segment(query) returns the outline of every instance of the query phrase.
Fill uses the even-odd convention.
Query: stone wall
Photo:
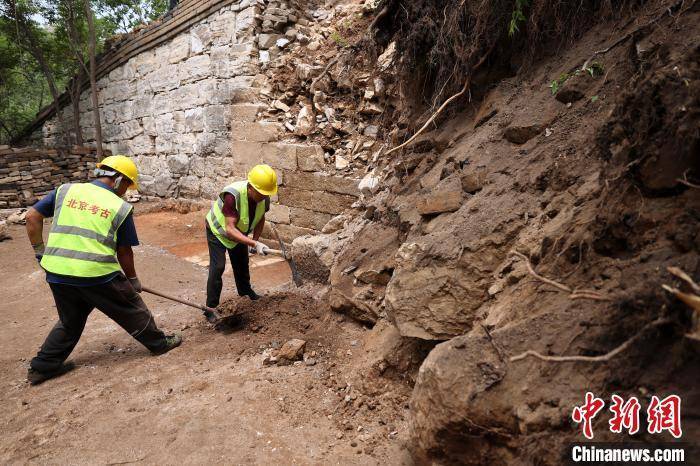
[[[253,165],[266,162],[278,171],[281,188],[269,218],[280,224],[280,233],[286,241],[302,234],[318,232],[329,219],[351,205],[357,197],[357,180],[323,174],[327,164],[321,147],[284,141],[285,129],[279,121],[264,121],[267,105],[261,93],[265,84],[260,68],[284,52],[285,41],[295,40],[295,23],[308,24],[298,9],[286,3],[243,0],[226,5],[156,47],[141,52],[100,78],[98,82],[104,145],[113,152],[135,157],[141,173],[140,185],[144,194],[157,196],[214,199],[224,185],[244,176]],[[94,143],[94,127],[89,90],[82,93],[80,104],[83,135],[88,143]],[[34,133],[33,140],[50,147],[58,143],[60,131],[56,117],[44,122],[40,132]],[[73,111],[67,105],[63,110],[64,121],[70,132]]]
[[[0,208],[13,208],[31,206],[42,196],[61,184],[72,181],[83,181],[89,178],[94,168],[97,157],[94,149],[76,146],[70,149],[54,149],[40,150],[28,147],[22,148],[11,148],[7,146],[0,146]]]

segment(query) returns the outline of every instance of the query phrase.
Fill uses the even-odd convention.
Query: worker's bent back
[[[42,260],[40,265],[47,271],[56,274],[78,277],[98,277],[122,270],[116,256],[116,240],[117,230],[131,212],[132,206],[110,191],[90,183],[63,184],[57,190],[53,221]]]

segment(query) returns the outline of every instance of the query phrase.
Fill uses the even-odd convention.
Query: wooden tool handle
[[[193,303],[158,291],[152,289],[144,286],[142,286],[142,290],[151,294],[176,302],[205,311],[209,310],[210,311],[214,311],[214,310],[205,306]]]

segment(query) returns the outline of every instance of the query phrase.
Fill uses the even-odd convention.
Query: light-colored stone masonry
[[[298,16],[283,3],[243,0],[224,7],[161,45],[137,55],[98,80],[104,145],[113,153],[134,156],[140,169],[142,193],[161,197],[214,198],[223,186],[244,176],[249,168],[258,163],[268,163],[279,172],[280,191],[267,218],[276,223],[283,239],[290,240],[299,235],[317,233],[328,220],[350,206],[358,197],[357,180],[325,174],[326,164],[320,146],[281,142],[284,133],[281,123],[261,121],[261,111],[268,106],[259,100],[260,60],[270,60],[270,52],[259,53],[258,42],[270,35],[267,20],[275,18],[275,28],[293,24]],[[80,99],[82,132],[87,143],[94,143],[94,124],[89,90],[85,90]],[[44,122],[40,133],[33,135],[33,140],[49,147],[57,146],[59,140],[57,118]],[[67,105],[63,110],[65,124],[72,129],[72,109]]]

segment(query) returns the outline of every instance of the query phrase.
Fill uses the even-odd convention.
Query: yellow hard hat
[[[269,165],[261,164],[253,167],[248,174],[248,181],[258,192],[266,196],[271,196],[277,194],[277,176],[274,170]]]
[[[129,158],[123,155],[114,155],[105,158],[100,163],[95,164],[99,168],[108,167],[120,173],[128,178],[132,182],[129,188],[136,190],[138,189],[138,170],[134,162]]]

